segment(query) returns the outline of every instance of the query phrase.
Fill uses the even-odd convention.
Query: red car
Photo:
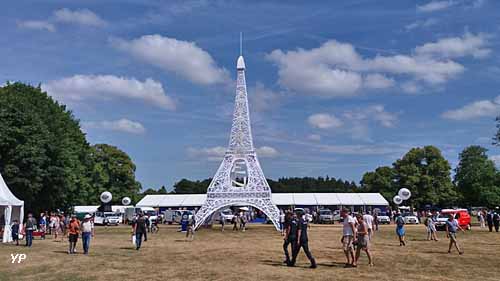
[[[449,215],[453,215],[454,217],[458,222],[461,228],[469,230],[471,229],[471,217],[469,214],[467,209],[442,209],[437,219],[436,226],[436,228],[443,229],[445,229],[445,225]]]

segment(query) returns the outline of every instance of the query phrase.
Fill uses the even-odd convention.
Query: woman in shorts
[[[369,266],[373,266],[372,255],[370,251],[370,242],[367,223],[363,221],[363,217],[361,214],[357,214],[356,218],[357,218],[358,223],[357,228],[357,240],[356,251],[355,260],[352,266],[356,268],[358,260],[359,259],[361,250],[365,251],[367,255],[369,263]]]

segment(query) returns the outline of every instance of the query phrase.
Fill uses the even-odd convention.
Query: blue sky
[[[0,81],[21,81],[41,85],[53,97],[68,105],[81,122],[90,142],[112,144],[127,152],[137,165],[137,179],[146,187],[170,186],[182,178],[201,179],[213,176],[229,139],[240,31],[244,32],[244,48],[254,140],[265,175],[274,179],[284,176],[330,176],[359,181],[364,173],[381,165],[389,165],[414,146],[437,145],[454,168],[460,151],[468,145],[479,144],[488,148],[490,157],[500,161],[500,150],[490,144],[495,131],[494,119],[500,110],[500,2],[491,0],[409,1],[217,1],[89,0],[82,1],[26,0],[4,3],[0,12]]]

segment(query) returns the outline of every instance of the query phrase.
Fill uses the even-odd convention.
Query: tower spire
[[[240,56],[242,56],[242,48],[243,34],[244,33],[240,32]]]

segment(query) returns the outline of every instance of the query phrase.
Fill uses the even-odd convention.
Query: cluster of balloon
[[[129,205],[131,203],[131,199],[128,197],[124,197],[122,200],[122,204],[125,206]]]
[[[393,201],[396,205],[400,205],[403,201],[403,199],[398,195],[397,195],[393,197]]]
[[[399,194],[393,197],[393,201],[396,205],[400,205],[404,200],[408,200],[411,196],[411,192],[409,189],[405,188],[401,188],[398,193]]]
[[[101,193],[100,198],[100,199],[102,203],[107,203],[111,202],[112,198],[112,194],[108,191],[105,191]]]

